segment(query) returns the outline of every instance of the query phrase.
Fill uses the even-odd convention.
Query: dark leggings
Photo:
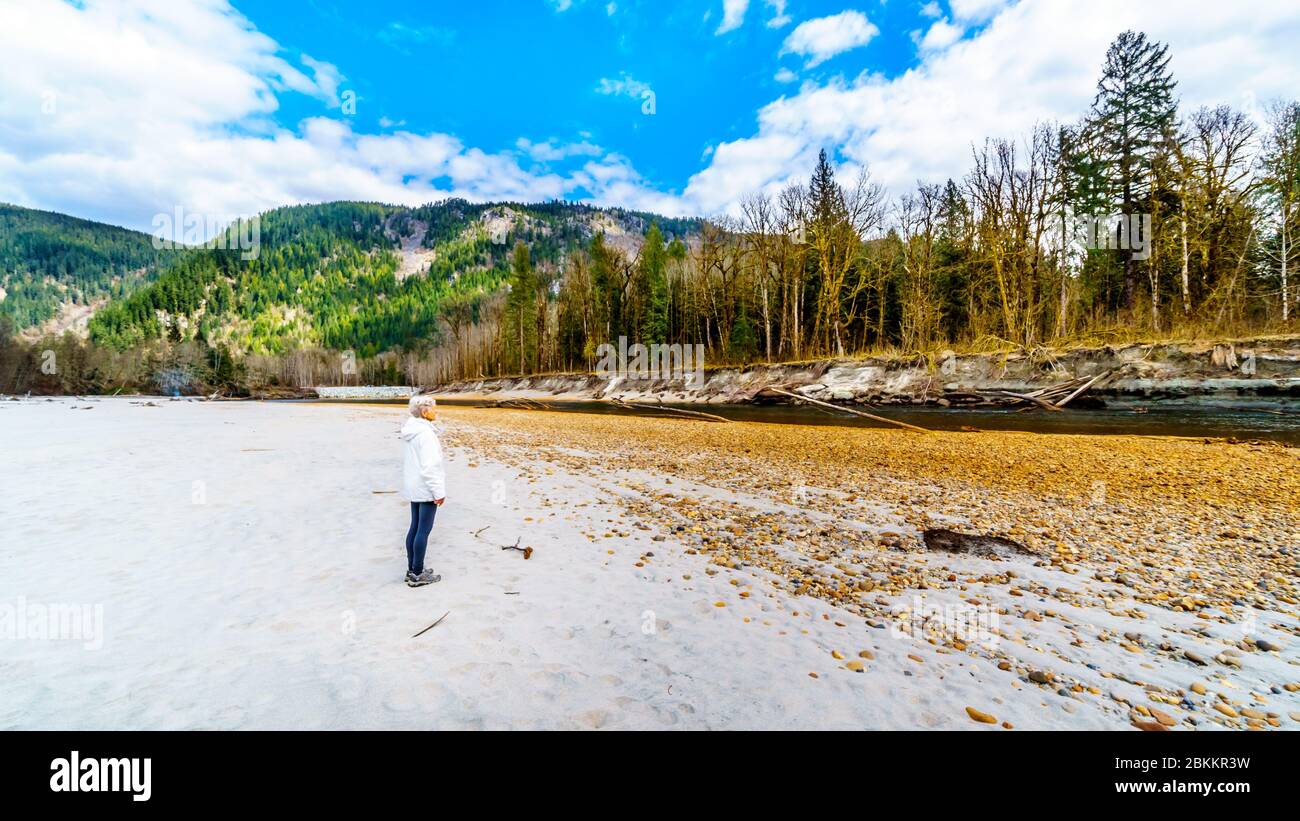
[[[406,547],[408,558],[408,571],[418,575],[423,571],[428,539],[433,526],[437,509],[437,505],[433,502],[411,502],[411,522],[406,539]]]

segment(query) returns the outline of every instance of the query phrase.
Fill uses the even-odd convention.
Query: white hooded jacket
[[[403,481],[403,492],[409,502],[428,502],[446,498],[445,476],[441,446],[437,431],[431,422],[421,418],[409,417],[401,429],[400,436],[405,442]]]

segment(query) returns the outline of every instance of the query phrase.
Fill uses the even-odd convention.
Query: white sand
[[[442,583],[415,590],[402,584],[408,505],[392,492],[399,487],[401,408],[289,404],[112,401],[0,402],[0,606],[103,605],[103,643],[0,635],[0,728],[940,728],[1004,730],[972,722],[963,708],[973,705],[1021,728],[1123,728],[1129,711],[1104,696],[1072,700],[1020,682],[960,653],[941,654],[932,646],[811,600],[776,595],[755,582],[752,599],[737,598],[736,574],[706,575],[706,561],[627,523],[614,524],[616,479],[545,473],[545,480],[522,480],[513,469],[463,451],[449,452],[449,497],[432,533],[428,564],[443,575]],[[863,674],[845,670],[832,649],[854,660],[861,649],[876,653]],[[1184,687],[1198,675],[1179,668],[1151,676]],[[580,534],[612,528],[630,533],[593,544]],[[531,560],[498,547],[520,539],[537,551]],[[411,636],[449,611],[445,621],[418,638]],[[1294,668],[1293,656],[1257,662]],[[638,569],[635,558],[649,549],[655,560]]]

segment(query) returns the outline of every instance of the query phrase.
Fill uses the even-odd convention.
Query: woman
[[[411,398],[408,406],[410,414],[399,434],[405,442],[404,469],[404,494],[411,504],[411,521],[406,540],[408,567],[405,581],[409,587],[423,586],[440,581],[441,577],[424,568],[428,540],[437,509],[445,500],[445,477],[441,446],[437,431],[432,423],[436,418],[436,401],[429,395],[418,395]]]

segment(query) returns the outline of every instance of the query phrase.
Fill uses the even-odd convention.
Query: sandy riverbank
[[[0,448],[7,456],[0,497],[7,534],[0,558],[0,604],[102,606],[102,642],[10,636],[0,663],[0,727],[229,728],[325,727],[888,728],[1127,728],[1136,719],[1187,728],[1300,726],[1300,625],[1296,571],[1300,553],[1300,467],[1295,449],[1178,440],[993,433],[910,434],[894,431],[680,421],[497,410],[444,409],[451,497],[435,527],[430,555],[444,582],[414,591],[401,584],[406,507],[396,496],[400,408],[292,404],[36,400],[0,406]],[[1007,560],[926,552],[916,532],[934,525],[1011,537],[1033,552]],[[499,547],[517,540],[536,551],[530,561]],[[966,707],[997,718],[997,725],[975,722]],[[411,636],[446,612],[446,620],[417,639]]]

